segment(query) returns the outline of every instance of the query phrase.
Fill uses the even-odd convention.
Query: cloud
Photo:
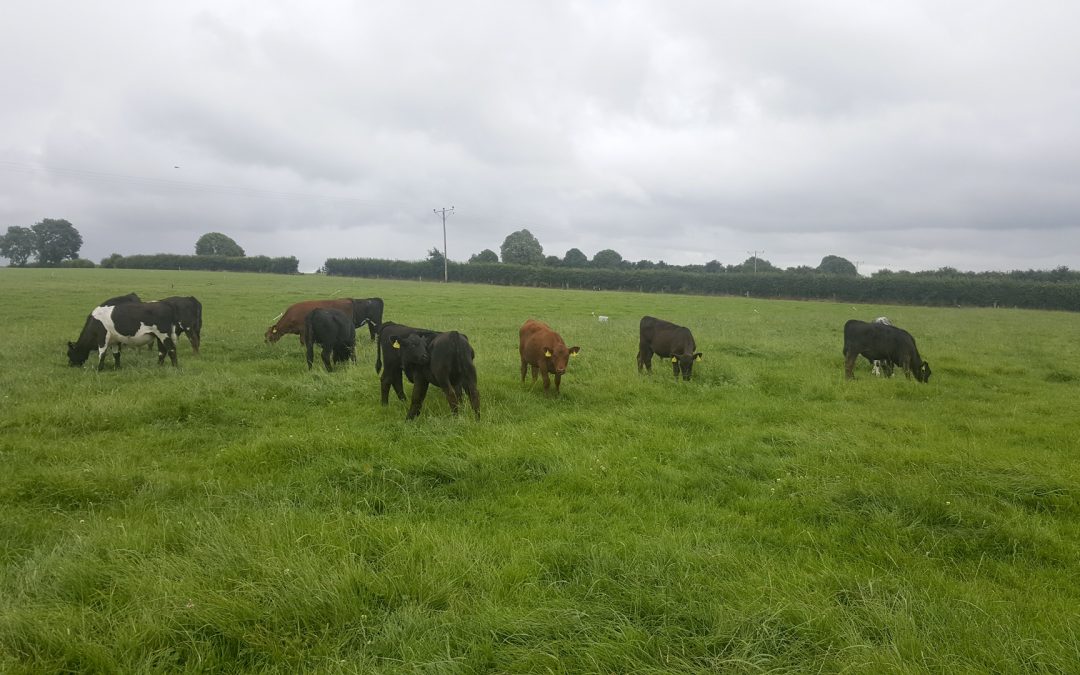
[[[462,259],[527,226],[550,254],[615,248],[628,259],[740,262],[753,249],[780,266],[815,265],[828,253],[891,269],[1003,269],[1076,265],[1080,131],[1072,119],[1080,101],[1080,50],[1069,33],[1080,18],[1080,5],[1050,1],[1037,11],[1001,2],[680,3],[413,3],[377,6],[340,2],[309,6],[263,3],[96,6],[44,2],[15,5],[0,30],[0,71],[7,103],[0,111],[0,218],[23,226],[47,217],[67,217],[83,232],[85,255],[191,250],[203,231],[226,231],[252,253],[299,255],[302,269],[316,269],[326,257],[348,255],[418,259],[441,240],[441,223],[431,209],[457,206],[448,224],[451,258]]]

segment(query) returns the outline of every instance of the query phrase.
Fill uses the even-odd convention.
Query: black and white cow
[[[349,360],[355,361],[355,328],[351,318],[339,310],[327,308],[317,308],[308,313],[305,319],[305,325],[302,335],[305,344],[307,365],[310,371],[314,358],[314,345],[319,344],[322,349],[321,357],[327,372],[332,372],[331,354],[335,363],[340,363]]]
[[[198,299],[192,296],[173,296],[159,300],[174,307],[176,314],[178,334],[186,334],[196,355],[198,354],[201,342],[202,306]]]
[[[105,354],[112,350],[117,368],[120,364],[120,346],[124,344],[140,346],[152,342],[157,343],[159,355],[159,365],[163,364],[165,356],[169,356],[173,367],[177,366],[176,346],[177,332],[176,310],[166,303],[143,303],[133,302],[99,306],[91,312],[77,341],[68,343],[67,355],[71,366],[83,366],[92,349],[97,349],[99,355],[98,370],[103,368]]]
[[[927,383],[931,374],[929,364],[922,360],[916,347],[914,338],[905,330],[889,325],[878,323],[869,323],[857,320],[848,320],[844,326],[844,341],[843,352],[845,359],[845,378],[854,379],[854,368],[857,358],[861,355],[871,361],[878,360],[888,362],[890,366],[901,366],[909,378],[913,373],[917,381]]]

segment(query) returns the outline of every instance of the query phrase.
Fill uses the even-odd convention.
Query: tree
[[[588,266],[588,257],[579,249],[575,247],[568,250],[565,254],[563,260],[564,267],[581,268]]]
[[[468,261],[470,263],[499,263],[499,256],[493,251],[489,249],[484,249],[484,250],[471,256]]]
[[[35,234],[30,228],[17,226],[9,226],[6,235],[0,236],[0,256],[7,258],[12,266],[24,266],[35,251]]]
[[[817,269],[818,272],[850,276],[858,276],[857,268],[854,264],[845,258],[833,255],[826,255],[821,261]]]
[[[599,268],[618,268],[621,264],[623,260],[622,255],[611,249],[604,249],[595,254],[592,261],[592,266]]]
[[[67,259],[76,259],[83,242],[82,237],[69,221],[62,219],[44,219],[31,227],[34,237],[34,248],[38,264],[46,265],[56,265]]]
[[[507,235],[501,247],[501,262],[526,265],[541,265],[544,260],[543,250],[538,240],[526,228]]]
[[[636,262],[634,266],[639,269],[654,269],[657,265],[652,261],[647,259],[643,259]]]
[[[197,240],[195,248],[195,254],[201,256],[206,256],[213,255],[231,257],[245,257],[245,250],[237,244],[234,240],[226,235],[215,232],[211,232],[203,235]]]
[[[739,265],[732,269],[736,271],[753,272],[764,272],[777,271],[776,267],[768,261],[752,255]]]
[[[704,271],[708,273],[718,273],[724,271],[724,266],[719,260],[713,259],[704,264]]]
[[[554,255],[550,255],[545,258],[545,265],[549,267],[561,267],[563,263],[559,257]]]
[[[441,274],[444,270],[444,257],[442,252],[437,248],[433,247],[428,253],[426,261],[437,273]]]

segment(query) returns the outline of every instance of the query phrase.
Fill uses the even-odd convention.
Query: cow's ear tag
[[[696,355],[695,360],[700,361],[701,361],[703,357],[700,353]]]
[[[544,354],[546,358],[548,358],[552,357],[552,351],[550,350],[545,350]]]
[[[277,328],[272,328],[272,332],[275,333],[277,332]]]
[[[391,346],[395,349],[400,349],[400,343],[396,340],[395,339]]]
[[[572,352],[570,352],[569,356],[572,357],[576,357],[578,354],[578,352],[574,351]]]
[[[673,356],[671,359],[672,364],[673,363],[677,363],[678,362],[678,358]]]

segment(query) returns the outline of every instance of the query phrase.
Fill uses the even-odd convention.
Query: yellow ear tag
[[[671,360],[672,363],[676,363],[678,362],[678,358],[676,357],[672,357]]]
[[[400,349],[400,343],[396,340],[395,339],[391,346],[395,349]]]
[[[546,358],[550,358],[552,356],[552,352],[549,350],[545,350],[544,354]]]
[[[572,352],[568,355],[571,357],[576,357],[578,354],[578,352]]]
[[[277,328],[272,328],[272,332],[275,333],[277,332]]]

